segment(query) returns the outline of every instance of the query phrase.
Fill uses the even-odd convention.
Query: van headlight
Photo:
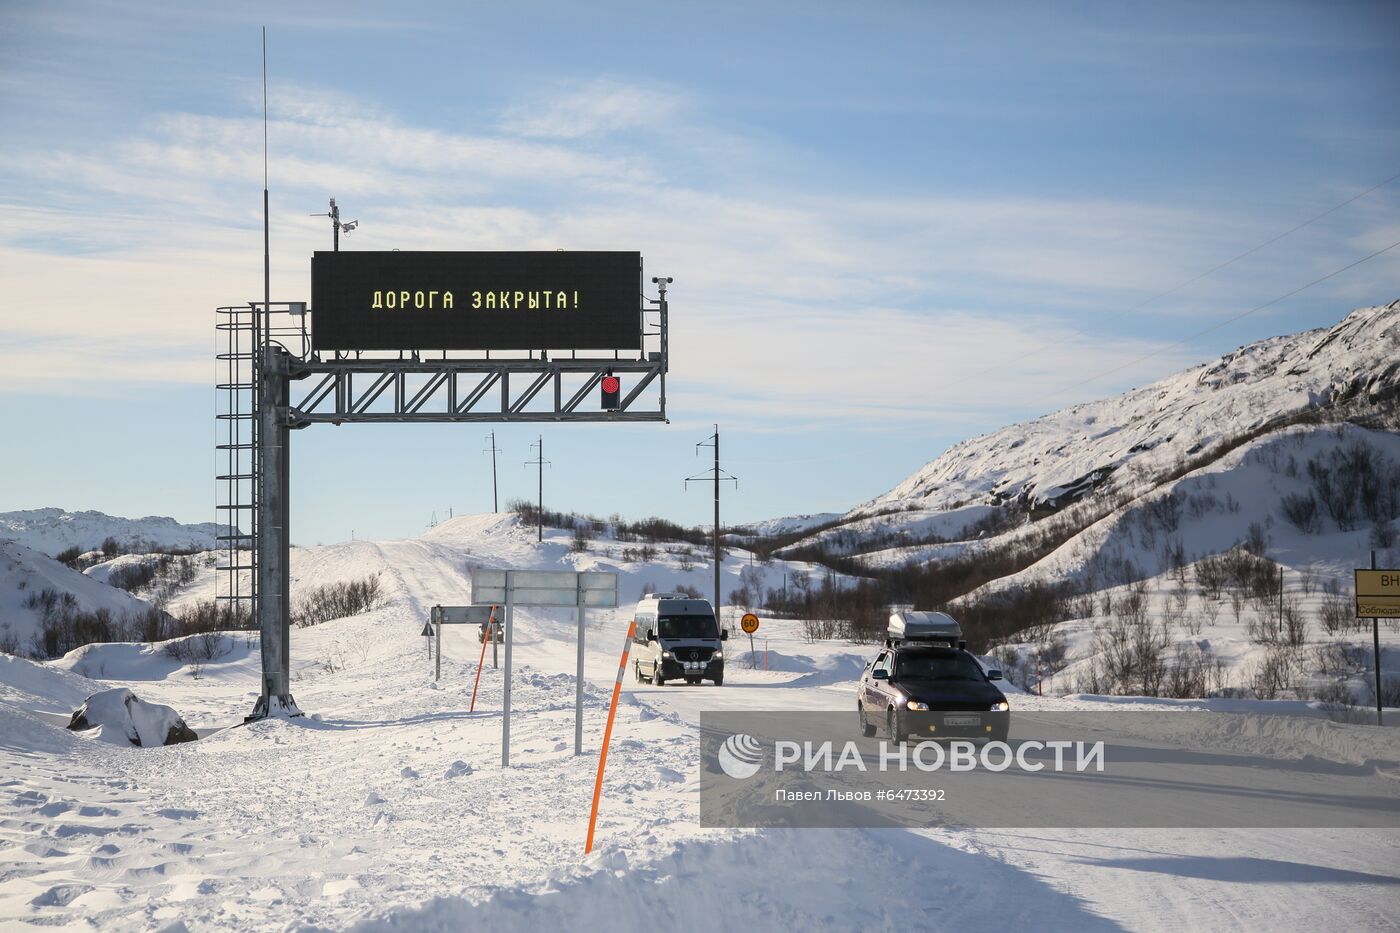
[[[1010,711],[1009,702],[1003,700],[1003,701],[993,703],[990,708],[991,711]]]
[[[672,653],[668,650],[663,650],[661,654],[663,659],[673,659]]]
[[[907,709],[915,711],[925,711],[929,710],[929,704],[925,702],[914,700],[910,700],[907,704]]]
[[[722,650],[715,650],[711,656],[712,660],[723,660],[724,656]]]

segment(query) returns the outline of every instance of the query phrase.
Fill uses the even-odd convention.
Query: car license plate
[[[974,715],[970,716],[966,715],[960,716],[949,716],[945,717],[945,723],[950,726],[975,726],[980,724],[980,717]]]

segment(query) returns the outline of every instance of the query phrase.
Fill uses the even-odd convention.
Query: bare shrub
[[[227,655],[233,648],[232,639],[224,633],[212,631],[189,635],[169,641],[163,648],[163,654],[182,663],[199,666]]]
[[[1318,623],[1327,634],[1334,635],[1355,625],[1354,602],[1338,594],[1329,594],[1324,596],[1321,604],[1316,611]]]
[[[1341,530],[1351,530],[1361,522],[1389,520],[1400,510],[1400,468],[1368,444],[1356,441],[1343,448],[1335,449],[1313,458],[1307,465],[1307,473],[1313,484],[1313,492]]]
[[[384,604],[378,577],[373,575],[359,580],[345,581],[318,587],[300,596],[291,615],[291,623],[301,628],[374,610]]]
[[[1296,600],[1290,598],[1284,600],[1282,607],[1282,636],[1284,643],[1292,647],[1300,647],[1307,642],[1307,623],[1306,618]]]
[[[1377,550],[1384,550],[1395,546],[1397,539],[1397,533],[1393,522],[1389,520],[1378,520],[1372,527],[1368,541],[1370,548]]]
[[[1381,682],[1380,697],[1381,704],[1386,707],[1395,707],[1400,706],[1400,678],[1388,677],[1383,677]],[[1367,684],[1368,706],[1374,706],[1377,701],[1377,694],[1374,679],[1368,677]]]
[[[1293,683],[1295,670],[1295,655],[1288,649],[1281,647],[1273,647],[1266,652],[1263,657],[1255,660],[1246,667],[1244,674],[1246,686],[1256,698],[1266,700],[1278,699],[1279,694]]]
[[[1327,642],[1317,646],[1314,650],[1314,665],[1323,675],[1344,675],[1348,676],[1365,671],[1367,666],[1367,651],[1362,647],[1340,642]]]
[[[1320,702],[1325,706],[1346,707],[1353,705],[1355,699],[1352,688],[1348,685],[1344,679],[1333,679],[1314,686],[1311,691],[1312,698]]]
[[[1321,529],[1321,515],[1317,500],[1309,493],[1285,494],[1280,501],[1280,511],[1284,518],[1301,532],[1307,534],[1317,534]]]
[[[1264,525],[1258,522],[1253,522],[1248,527],[1246,539],[1241,545],[1242,549],[1258,558],[1264,557],[1268,546],[1268,537]]]
[[[1162,686],[1162,695],[1174,698],[1198,698],[1208,696],[1214,683],[1218,680],[1218,670],[1223,667],[1223,661],[1215,657],[1208,647],[1203,647],[1195,643],[1181,643],[1176,646]]]

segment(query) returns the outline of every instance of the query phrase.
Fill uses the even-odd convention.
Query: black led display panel
[[[312,344],[316,350],[590,350],[637,349],[641,347],[641,254],[621,251],[549,252],[510,251],[318,252],[312,258]]]

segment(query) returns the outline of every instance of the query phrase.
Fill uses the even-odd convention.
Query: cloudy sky
[[[710,500],[681,480],[705,467],[692,446],[720,422],[729,469],[742,479],[725,512],[733,521],[844,508],[882,492],[960,438],[1146,382],[1264,336],[1333,323],[1353,307],[1400,299],[1400,248],[1237,322],[1216,325],[1400,240],[1400,187],[1400,167],[1400,8],[1388,3],[1155,4],[775,3],[531,3],[233,4],[6,2],[0,13],[0,510],[54,506],[213,519],[213,308],[261,295],[261,25],[269,29],[273,297],[307,298],[311,250],[328,248],[327,197],[362,223],[344,249],[629,249],[643,252],[648,274],[673,275],[671,425],[545,427],[547,505],[705,522]],[[293,527],[298,543],[418,533],[433,515],[490,509],[489,463],[480,426],[315,427],[294,436]],[[529,427],[499,426],[502,498],[533,494]],[[1199,275],[1335,207],[1331,213],[1200,279]]]

